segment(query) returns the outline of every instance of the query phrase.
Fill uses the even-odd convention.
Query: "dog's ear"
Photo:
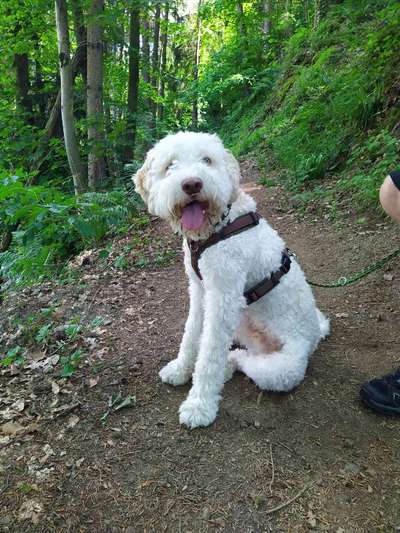
[[[148,196],[147,179],[148,174],[151,164],[154,159],[154,150],[150,150],[147,154],[145,161],[143,165],[136,173],[132,178],[135,185],[135,189],[138,194],[142,197],[145,203],[147,203]]]
[[[233,191],[231,201],[232,202],[235,200],[239,191],[239,187],[241,176],[239,164],[237,160],[229,150],[225,149],[225,164],[232,182],[233,186]]]

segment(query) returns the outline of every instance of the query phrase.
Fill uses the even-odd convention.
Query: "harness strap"
[[[251,212],[237,218],[225,226],[219,231],[214,233],[207,239],[203,241],[188,241],[189,248],[191,253],[191,263],[194,270],[200,279],[202,279],[198,264],[201,255],[205,249],[227,238],[240,233],[259,224],[261,217],[257,212]]]
[[[285,252],[282,253],[282,263],[280,269],[274,272],[269,276],[266,277],[260,282],[243,293],[246,299],[247,305],[249,305],[255,302],[272,290],[275,286],[279,284],[280,280],[285,274],[289,272],[291,264],[291,260],[286,250]]]
[[[191,261],[192,267],[200,279],[202,279],[198,264],[202,252],[211,246],[227,238],[240,233],[257,225],[262,217],[256,212],[251,212],[237,218],[225,226],[219,231],[213,234],[207,239],[203,241],[188,241],[188,245],[191,253]],[[248,305],[255,302],[274,288],[279,282],[282,276],[289,272],[291,263],[288,250],[285,250],[282,254],[282,260],[281,267],[270,275],[266,277],[260,282],[243,293],[245,297]]]

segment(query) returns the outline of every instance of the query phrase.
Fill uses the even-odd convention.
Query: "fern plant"
[[[14,284],[19,285],[29,283],[49,276],[72,256],[87,247],[96,245],[109,234],[124,230],[137,214],[140,206],[140,201],[137,195],[122,189],[109,192],[91,192],[78,197],[66,195],[53,188],[38,186],[26,186],[21,178],[16,176],[0,178],[0,234],[12,233],[12,243],[10,248],[0,253],[0,278],[6,281],[6,285]]]

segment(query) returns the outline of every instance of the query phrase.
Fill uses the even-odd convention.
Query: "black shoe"
[[[392,373],[382,377],[374,379],[361,386],[360,393],[361,399],[370,408],[380,413],[391,415],[400,415],[400,368]]]

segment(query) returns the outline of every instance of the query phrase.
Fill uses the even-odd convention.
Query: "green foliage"
[[[42,186],[26,186],[18,176],[0,179],[0,231],[12,230],[13,239],[11,248],[0,254],[0,275],[11,283],[17,285],[27,284],[47,277],[60,268],[73,255],[86,248],[95,246],[108,235],[124,231],[138,213],[140,202],[137,196],[122,190],[116,190],[106,193],[86,193],[79,197],[65,195],[56,189]]]
[[[383,129],[353,148],[348,161],[348,167],[352,169],[353,173],[347,177],[346,175],[338,182],[338,187],[340,191],[349,192],[358,199],[361,205],[366,206],[372,204],[378,204],[378,192],[384,177],[388,174],[391,169],[397,168],[399,164],[400,140],[396,138],[387,130]]]
[[[233,22],[223,44],[217,52],[210,54],[199,84],[205,101],[205,117],[209,127],[215,128],[218,121],[222,122],[219,129],[225,141],[229,143],[236,154],[256,153],[261,163],[261,170],[264,174],[264,165],[278,169],[287,186],[296,192],[312,189],[324,178],[334,172],[340,175],[339,192],[347,192],[359,199],[362,205],[376,203],[378,186],[386,174],[399,163],[399,143],[390,131],[400,121],[400,113],[396,101],[394,81],[400,66],[400,58],[396,45],[400,16],[399,2],[375,0],[360,3],[348,1],[338,3],[325,3],[317,21],[312,11],[305,15],[299,3],[292,2],[288,12],[270,20],[271,28],[266,44],[260,35],[248,45]],[[259,18],[250,8],[245,11],[245,23],[253,26],[259,24]]]
[[[18,345],[8,351],[4,357],[0,359],[0,365],[3,366],[7,367],[13,365],[11,364],[22,365],[24,361],[24,359],[21,354],[22,354],[23,350],[21,346]]]
[[[62,368],[60,374],[60,378],[68,378],[72,376],[75,372],[81,360],[83,353],[81,349],[79,349],[74,351],[74,352],[67,356],[61,356],[60,361]]]

